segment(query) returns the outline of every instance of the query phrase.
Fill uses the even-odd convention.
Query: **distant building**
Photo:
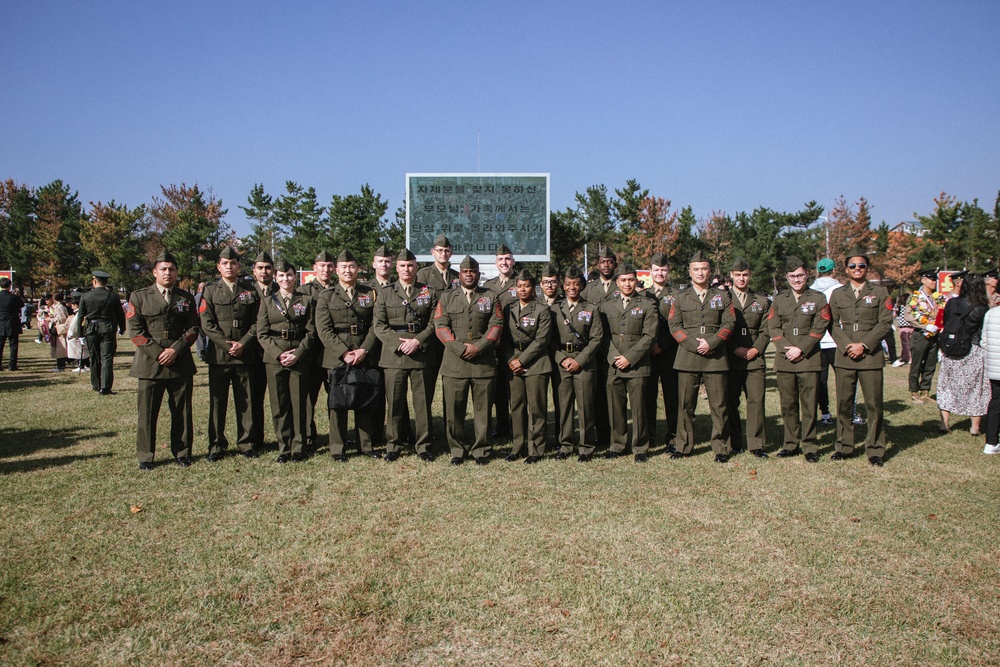
[[[890,233],[895,232],[901,232],[918,237],[922,237],[926,232],[926,230],[922,224],[916,221],[901,221],[890,229]]]

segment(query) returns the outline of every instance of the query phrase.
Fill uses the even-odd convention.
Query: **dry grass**
[[[981,455],[981,440],[961,431],[939,437],[933,408],[908,405],[904,368],[886,370],[891,459],[879,470],[861,458],[831,463],[832,433],[824,433],[821,463],[737,456],[729,465],[714,465],[706,445],[682,462],[656,456],[644,467],[625,459],[580,464],[575,461],[450,467],[445,456],[428,465],[408,455],[395,464],[356,458],[340,466],[321,454],[300,465],[277,466],[272,452],[255,461],[232,458],[211,465],[206,462],[207,389],[204,368],[196,380],[196,463],[190,470],[166,464],[145,475],[136,470],[134,447],[135,382],[126,377],[129,352],[120,353],[119,397],[97,397],[78,374],[49,374],[45,350],[24,336],[22,373],[0,372],[0,501],[4,509],[0,545],[0,664],[462,665],[639,664],[678,665],[1000,665],[1000,640],[994,630],[1000,607],[995,564],[1000,554],[996,476],[1000,459]],[[776,447],[781,427],[772,415],[767,432]],[[773,381],[767,392],[769,414],[778,413]],[[707,439],[707,415],[700,405],[699,428]]]

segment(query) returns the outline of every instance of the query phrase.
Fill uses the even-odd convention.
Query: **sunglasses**
[[[848,264],[848,269],[863,269],[867,268],[867,264],[865,263],[852,263]]]

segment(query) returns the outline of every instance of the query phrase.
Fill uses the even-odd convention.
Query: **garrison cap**
[[[986,277],[997,279],[1000,279],[1000,269],[995,268],[983,274],[985,278]]]
[[[381,244],[375,251],[373,255],[374,258],[383,257],[391,259],[392,255],[385,244]]]
[[[516,281],[530,281],[533,285],[537,282],[534,275],[526,269],[522,269],[516,276]]]
[[[433,242],[433,246],[438,247],[451,248],[451,243],[447,236],[440,234],[435,238]]]
[[[111,277],[109,273],[100,269],[95,269],[90,273],[93,277],[101,279],[108,279]]]
[[[496,256],[513,255],[512,251],[506,244],[502,243],[497,246],[496,252]]]
[[[415,255],[409,249],[404,247],[398,254],[396,257],[396,261],[415,261],[416,259]]]
[[[154,260],[154,266],[159,263],[164,262],[173,263],[176,267],[177,263],[176,259],[174,256],[169,250],[164,249]]]
[[[327,250],[323,250],[319,253],[318,253],[314,261],[315,262],[335,262],[336,258]]]
[[[835,263],[833,259],[829,258],[823,258],[817,263],[816,270],[820,273],[828,273],[832,272],[835,268]]]
[[[265,251],[263,251],[258,254],[254,260],[254,264],[260,263],[264,263],[271,264],[273,267],[274,263],[272,257]]]
[[[466,255],[461,262],[460,269],[469,269],[477,271],[479,270],[479,264],[477,260],[469,255]]]
[[[295,267],[293,267],[288,261],[281,259],[283,260],[279,260],[275,266],[275,271],[286,273],[290,271],[295,271]]]
[[[219,253],[219,259],[237,260],[238,261],[240,260],[240,256],[238,252],[231,246],[227,246]]]
[[[800,268],[805,268],[806,266],[804,261],[798,257],[794,256],[788,256],[785,261],[785,267],[787,272],[792,272]]]
[[[710,260],[706,254],[699,250],[692,255],[689,260],[689,264],[693,263],[710,262]]]
[[[845,254],[845,267],[849,262],[852,257],[862,257],[866,264],[870,264],[869,256],[867,252],[859,248],[853,248]]]
[[[920,272],[920,277],[929,279],[937,281],[937,271],[929,269]]]
[[[572,279],[570,280],[580,279],[584,285],[587,281],[583,273],[578,266],[570,265],[566,270],[563,275],[564,279]]]
[[[356,258],[350,251],[345,249],[340,252],[336,259],[337,263],[342,263],[357,262]]]
[[[553,263],[549,262],[544,265],[540,274],[541,277],[558,277],[558,272],[556,267]]]
[[[751,270],[751,266],[747,260],[742,257],[738,257],[734,259],[730,271],[746,271]]]
[[[669,266],[669,261],[665,254],[661,252],[656,252],[651,255],[650,261],[650,265],[661,266]]]
[[[613,260],[618,261],[616,256],[609,246],[604,246],[599,249],[598,258],[600,259],[605,258],[609,258]]]
[[[630,263],[625,263],[619,267],[616,273],[616,276],[629,275],[629,274],[636,275],[636,270]]]
[[[964,280],[969,274],[968,270],[963,270],[951,274],[951,278],[954,282],[954,280]]]

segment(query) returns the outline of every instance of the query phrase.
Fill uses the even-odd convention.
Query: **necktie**
[[[569,313],[571,314],[574,312],[576,304],[574,303],[570,303],[569,308]]]
[[[629,305],[630,299],[629,297],[623,297],[623,309],[627,310]]]
[[[412,287],[409,285],[404,285],[404,293],[408,300],[409,299],[411,295],[411,291]]]
[[[163,289],[162,293],[165,300],[169,305],[170,299],[170,290],[168,289]]]
[[[349,287],[346,291],[349,300],[353,301],[354,297],[354,289]]]
[[[467,290],[466,289],[466,293],[467,303],[471,304],[472,296],[472,292]]]
[[[699,299],[702,304],[704,303],[705,297],[707,293],[708,292],[704,292],[700,294],[699,295]]]

